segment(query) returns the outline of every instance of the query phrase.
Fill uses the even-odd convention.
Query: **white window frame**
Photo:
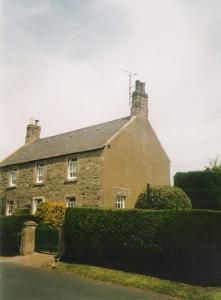
[[[74,196],[67,196],[66,199],[66,204],[67,208],[71,208],[69,207],[74,208],[76,205],[76,197]]]
[[[9,186],[11,187],[15,187],[17,183],[17,169],[13,168],[15,169],[11,169],[10,171]]]
[[[35,213],[37,209],[37,205],[42,202],[46,202],[45,201],[44,197],[40,196],[38,197],[33,197],[32,200],[32,209],[31,207],[32,214],[36,214]]]
[[[126,196],[120,195],[116,195],[116,201],[115,205],[116,203],[116,208],[119,209],[124,209],[125,207],[125,202]]]
[[[36,182],[37,184],[41,184],[44,183],[44,179],[45,165],[44,163],[38,163],[36,167]]]
[[[67,174],[68,172],[67,176],[68,180],[76,180],[77,176],[77,159],[75,158],[69,158],[68,161],[68,170]]]
[[[9,200],[8,202],[7,200],[6,207],[6,216],[9,216],[14,214],[14,212],[15,206],[13,205],[15,205],[14,200]]]

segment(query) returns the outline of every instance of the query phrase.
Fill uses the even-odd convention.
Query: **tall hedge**
[[[109,210],[68,208],[66,212],[65,222],[64,226],[65,230],[66,249],[65,258],[71,261],[81,261],[86,262],[101,263],[105,265],[120,264],[132,268],[143,268],[143,271],[150,270],[150,263],[158,264],[160,271],[160,276],[165,270],[165,264],[169,265],[168,269],[170,273],[176,269],[180,269],[180,273],[184,273],[184,268],[188,272],[195,268],[196,262],[200,266],[211,264],[215,265],[216,272],[220,273],[221,249],[221,212],[201,210],[156,210],[156,211],[136,209],[130,210]]]
[[[195,172],[177,173],[174,177],[174,185],[184,190],[191,200],[194,209],[195,208],[210,209],[217,210],[221,210],[221,172],[205,171],[193,171]]]
[[[3,255],[15,255],[19,253],[20,241],[21,234],[22,228],[22,224],[26,221],[31,220],[35,221],[37,220],[35,216],[31,215],[14,215],[10,216],[0,216],[0,254]]]

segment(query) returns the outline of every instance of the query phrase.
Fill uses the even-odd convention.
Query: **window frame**
[[[67,167],[67,177],[68,181],[73,181],[77,179],[77,158],[75,157],[70,157],[68,158]],[[74,165],[72,166],[71,167],[71,163],[73,163],[74,161]],[[72,177],[71,174],[71,173],[73,173]]]
[[[118,209],[125,209],[125,204],[126,196],[122,195],[116,195],[115,204],[115,208]]]
[[[9,187],[16,187],[17,183],[17,168],[12,168],[11,170],[10,168],[9,181]],[[13,174],[15,175],[13,179]],[[15,180],[15,182],[12,181]]]
[[[8,200],[6,204],[6,216],[10,216],[14,214],[15,208],[15,201],[13,200]]]
[[[40,203],[43,202],[45,202],[45,198],[42,196],[37,196],[32,198],[31,213],[34,214],[35,214],[35,213],[37,209],[37,204],[40,204],[38,203],[40,202],[36,203],[36,199],[37,200],[41,199]]]
[[[42,184],[44,183],[45,171],[45,163],[37,163],[36,168],[36,183],[38,184]],[[40,173],[42,169],[42,174],[39,173],[40,170]],[[40,179],[41,177],[41,181]]]
[[[75,208],[76,206],[76,197],[74,196],[67,196],[66,199],[66,207],[69,208]],[[70,201],[70,199],[73,199],[73,201]],[[68,205],[71,203],[73,205]]]

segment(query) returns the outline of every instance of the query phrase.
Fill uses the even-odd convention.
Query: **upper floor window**
[[[69,180],[73,180],[76,179],[77,175],[77,159],[73,158],[69,158],[71,159],[68,159],[68,178]]]
[[[9,185],[12,186],[16,186],[16,183],[17,179],[16,181],[17,170],[16,169],[12,169],[10,170],[10,174]]]
[[[37,171],[36,182],[39,183],[43,183],[44,181],[44,168],[45,166],[42,162],[41,164],[37,164]]]
[[[66,201],[67,207],[75,207],[75,203],[76,199],[75,197],[66,197]]]
[[[116,208],[120,208],[121,209],[125,208],[125,198],[127,197],[120,195],[116,195]]]

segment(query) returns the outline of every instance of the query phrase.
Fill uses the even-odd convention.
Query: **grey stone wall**
[[[65,201],[67,196],[72,196],[76,197],[76,206],[81,207],[103,207],[103,163],[102,152],[100,151],[96,151],[61,157],[38,161],[45,163],[45,176],[43,184],[36,184],[36,163],[34,162],[13,166],[17,168],[17,183],[15,188],[10,188],[8,185],[8,180],[10,167],[0,169],[0,198],[4,198],[8,201],[14,199],[16,208],[25,208],[26,205],[32,205],[32,201],[33,197],[44,197],[46,201]],[[68,157],[77,158],[77,179],[73,181],[68,181],[67,178]]]
[[[6,188],[8,184],[7,173],[3,171],[1,172],[0,170],[0,214],[3,215],[5,214],[6,208],[6,190],[7,192]]]

